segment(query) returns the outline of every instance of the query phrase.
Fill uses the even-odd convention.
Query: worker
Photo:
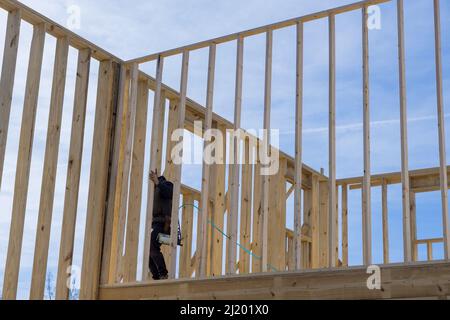
[[[149,267],[154,280],[168,279],[168,273],[162,252],[161,251],[161,244],[160,237],[170,235],[171,216],[172,210],[173,188],[173,183],[166,180],[164,176],[158,177],[157,170],[150,172],[150,182],[154,183],[155,187],[153,207],[153,214],[150,251]]]

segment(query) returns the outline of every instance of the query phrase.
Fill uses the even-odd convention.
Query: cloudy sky
[[[94,43],[125,60],[262,25],[353,2],[353,0],[286,1],[226,0],[211,1],[97,0],[22,0],[25,4],[63,25],[67,25],[70,8],[77,6],[81,11],[80,28],[74,31]],[[410,168],[415,169],[438,166],[433,24],[432,0],[405,1],[406,57],[408,97],[408,120]],[[381,5],[381,28],[370,31],[372,170],[376,173],[400,171],[400,154],[396,14],[394,2]],[[363,175],[362,108],[361,13],[357,11],[337,16],[337,178]],[[305,25],[304,157],[307,164],[318,170],[328,168],[328,117],[328,53],[327,20],[318,20]],[[18,297],[27,298],[32,265],[51,87],[55,39],[47,36],[32,159]],[[295,28],[287,28],[274,33],[274,45],[272,127],[280,130],[281,150],[294,155]],[[24,90],[32,28],[23,22],[19,47],[19,55],[4,174],[0,194],[0,285],[2,282],[7,250]],[[58,256],[71,121],[77,52],[72,48],[70,52],[59,158],[48,270],[55,274]],[[263,120],[264,63],[264,34],[246,39],[244,61],[243,128],[261,129]],[[89,167],[98,62],[92,61],[78,218],[74,264],[81,265],[81,254],[89,175]],[[218,46],[215,102],[214,111],[231,120],[233,116],[235,52],[236,44],[232,42]],[[419,238],[442,237],[439,192],[417,196]],[[389,188],[389,213],[392,261],[402,261],[402,251],[400,185]],[[188,90],[189,97],[203,104],[206,90],[207,50],[199,50],[191,54]],[[352,191],[349,198],[350,264],[362,263],[360,192]],[[446,125],[449,126],[450,34],[450,3],[441,1],[444,75]],[[382,262],[381,221],[381,194],[379,188],[373,188],[373,251],[375,263]],[[175,88],[179,88],[180,57],[166,59],[164,82]],[[190,166],[183,174],[183,182],[198,189],[201,183],[200,166]],[[3,40],[7,13],[0,9],[0,44]],[[292,226],[293,198],[288,203],[288,227]],[[141,66],[144,71],[154,75],[154,63]],[[442,257],[442,246],[436,245],[436,257]],[[447,132],[447,149],[450,140]],[[422,259],[425,251],[420,250]]]

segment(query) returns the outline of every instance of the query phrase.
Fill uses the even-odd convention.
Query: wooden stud
[[[318,223],[318,236],[319,240],[318,243],[319,255],[318,259],[319,264],[318,268],[324,268],[329,267],[329,252],[331,247],[329,245],[329,239],[330,241],[329,232],[330,224],[334,225],[335,224],[330,222],[329,213],[329,182],[325,181],[321,181],[319,184],[319,208],[318,216],[319,214]]]
[[[390,263],[389,256],[389,231],[388,210],[388,190],[387,183],[384,179],[382,185],[382,217],[383,239],[383,258],[384,264],[388,264]]]
[[[427,242],[427,259],[428,261],[432,261],[433,259],[433,243],[431,242]]]
[[[94,125],[93,145],[91,162],[89,192],[88,199],[82,265],[81,276],[80,299],[84,300],[97,298],[100,280],[100,276],[104,222],[105,206],[107,198],[110,141],[112,125],[112,117],[116,102],[115,99],[118,86],[118,69],[115,64],[110,60],[100,62],[96,111]]]
[[[116,209],[118,206],[117,202],[120,197],[116,196],[119,193],[122,186],[122,178],[123,150],[122,145],[125,137],[122,133],[126,123],[125,118],[128,106],[129,78],[129,73],[125,64],[120,64],[120,72],[117,111],[115,111],[113,120],[114,128],[112,135],[113,143],[110,156],[111,160],[106,217],[105,218],[105,228],[103,246],[101,280],[101,284],[110,284],[116,281],[116,276],[117,258],[118,232],[119,211]]]
[[[269,210],[270,214],[268,218],[268,227],[267,231],[268,241],[267,245],[268,247],[268,260],[266,265],[267,271],[274,272],[274,268],[278,271],[283,270],[283,264],[285,260],[285,241],[286,219],[286,201],[285,197],[286,187],[286,182],[285,175],[287,167],[287,162],[285,158],[280,158],[279,169],[277,175],[271,176],[269,188]]]
[[[17,163],[11,223],[7,257],[4,273],[3,292],[3,299],[10,300],[16,298],[22,245],[26,206],[28,189],[32,149],[36,116],[44,46],[45,38],[45,24],[35,25],[33,32],[25,93],[23,112]]]
[[[416,210],[416,197],[414,192],[410,192],[410,212],[411,216],[410,223],[411,241],[412,239],[410,246],[411,246],[412,256],[412,260],[414,261],[418,261],[418,247],[416,243],[417,241],[417,231]]]
[[[171,222],[171,259],[169,269],[169,277],[173,280],[176,276],[176,269],[177,259],[176,255],[177,251],[178,227],[178,222],[181,186],[181,177],[182,163],[179,164],[175,164],[175,176],[173,182],[174,187],[173,192],[173,198]],[[179,119],[178,128],[184,130],[184,126],[186,106],[186,99],[189,63],[189,51],[183,52],[181,76],[180,91]],[[182,146],[180,152],[180,158],[183,154]],[[180,144],[183,140],[183,136],[181,136]]]
[[[201,222],[198,238],[198,242],[197,242],[200,254],[199,257],[199,266],[197,274],[201,277],[206,276],[207,258],[207,246],[208,214],[209,200],[210,166],[207,162],[203,162],[202,171],[201,203],[200,204],[199,218]],[[216,45],[211,45],[209,49],[208,79],[207,82],[206,108],[205,131],[211,130],[212,126],[213,103],[214,89],[215,69],[216,49]],[[206,148],[209,142],[205,140],[204,144],[204,148]]]
[[[160,106],[162,82],[162,78],[164,62],[163,58],[159,56],[156,68],[156,86],[154,98],[154,105],[152,127],[150,161],[150,171],[156,171],[161,172],[157,165],[158,159],[158,154],[163,151],[158,150],[159,140],[163,137],[159,137],[160,127],[162,125],[159,120],[161,111]],[[145,225],[145,234],[142,273],[142,278],[144,281],[149,279],[149,263],[150,247],[153,211],[154,192],[155,188],[154,183],[149,183],[147,195],[147,203]]]
[[[319,178],[316,174],[312,174],[311,199],[311,234],[312,239],[311,248],[311,268],[318,268],[319,266],[320,248],[319,244],[320,240],[319,213],[320,208],[319,189]]]
[[[252,262],[252,273],[257,273],[262,272],[262,262],[261,258],[262,254],[262,228],[263,224],[261,194],[262,185],[261,166],[258,158],[253,166],[254,173],[253,192],[253,221],[252,244],[251,246],[253,255]]]
[[[409,195],[408,148],[407,123],[406,82],[405,67],[404,22],[403,0],[397,0],[398,39],[399,69],[400,104],[400,120],[401,138],[402,186],[402,197],[403,219],[403,234],[404,256],[404,262],[412,262],[410,224]]]
[[[66,191],[65,195],[61,236],[56,285],[56,299],[61,300],[67,300],[69,297],[69,289],[67,285],[68,275],[68,271],[72,264],[78,201],[80,177],[85,125],[87,100],[91,57],[91,49],[79,50],[78,58],[77,77],[76,82],[71,134],[70,142],[69,157],[66,182]]]
[[[439,144],[440,174],[441,199],[442,205],[443,228],[444,242],[444,256],[446,260],[450,260],[450,225],[448,211],[448,184],[446,152],[445,131],[444,101],[443,92],[442,67],[441,29],[440,12],[440,0],[434,0],[434,14],[435,36],[435,57],[436,71],[437,105],[438,126]]]
[[[226,140],[224,140],[222,144],[217,146],[223,149],[216,149],[216,157],[219,157],[218,164],[213,164],[212,167],[213,174],[210,181],[214,181],[213,206],[213,213],[212,220],[214,227],[211,223],[210,228],[212,233],[211,240],[211,253],[210,257],[211,261],[211,270],[210,274],[213,276],[217,276],[222,275],[223,255],[223,244],[224,238],[222,234],[216,230],[216,227],[223,230],[224,226],[224,214],[226,209],[225,188],[225,183],[226,167],[225,163],[226,145]],[[226,131],[224,127],[216,124],[217,129],[222,133],[223,137],[226,137]]]
[[[383,251],[384,263],[387,264],[389,263],[389,231],[388,210],[388,186],[386,180],[383,180],[382,187],[382,217],[383,223],[382,221],[383,229]]]
[[[117,194],[118,198],[118,219],[117,240],[116,269],[116,281],[119,282],[123,279],[124,275],[123,257],[125,238],[125,233],[128,202],[130,173],[131,167],[131,161],[135,128],[138,90],[139,67],[136,63],[130,66],[130,83],[127,107],[128,106],[125,116],[125,124],[124,136],[122,168],[122,178],[121,185]]]
[[[271,153],[270,129],[271,127],[271,110],[272,78],[272,66],[273,44],[273,32],[269,30],[266,34],[266,47],[265,70],[264,110],[264,131],[263,152],[268,155]],[[269,201],[269,193],[271,182],[271,177],[266,173],[262,173],[261,203],[262,209],[262,217],[263,221],[262,226],[262,249],[261,253],[262,257],[262,272],[268,272],[269,254],[269,215],[271,215]]]
[[[229,186],[230,196],[229,222],[230,228],[228,234],[229,238],[227,267],[227,274],[236,274],[237,249],[238,233],[238,218],[239,180],[240,175],[239,168],[240,139],[234,135],[232,145],[232,162],[229,167],[230,169],[229,173],[231,178]],[[235,130],[239,130],[241,125],[242,91],[243,67],[244,45],[243,38],[239,38],[237,42],[236,74],[235,91],[234,127]]]
[[[240,239],[240,243],[244,248],[249,249],[251,240],[251,218],[252,188],[252,173],[253,151],[251,147],[249,139],[244,140],[244,163],[242,166],[242,179],[241,206]],[[250,272],[250,257],[248,253],[241,249],[239,256],[239,273],[241,274]]]
[[[139,81],[137,91],[136,113],[135,118],[134,137],[132,157],[130,183],[127,222],[126,230],[125,253],[123,267],[123,278],[124,282],[135,282],[136,278],[138,257],[139,235],[139,230],[142,200],[142,189],[144,178],[144,164],[147,126],[148,100],[149,89],[147,81]]]
[[[329,232],[328,236],[329,240],[328,247],[329,248],[328,253],[329,255],[328,260],[329,268],[336,267],[336,256],[334,248],[335,246],[335,236],[337,232],[335,225],[336,205],[336,124],[336,86],[335,82],[336,78],[336,66],[335,59],[336,61],[335,30],[335,16],[330,14],[329,19],[329,204],[328,208],[329,212]]]
[[[193,221],[193,208],[194,199],[192,194],[183,194],[183,203],[184,205],[182,211],[182,229],[181,227],[183,245],[180,251],[180,265],[179,270],[180,274],[180,278],[190,278],[191,274],[190,270],[191,264],[192,251]]]
[[[294,213],[294,241],[295,263],[295,267],[297,270],[301,269],[302,263],[302,254],[301,250],[302,248],[301,237],[302,221],[301,217],[302,211],[301,205],[302,187],[302,143],[303,99],[303,23],[301,22],[297,24],[297,56],[296,87],[296,143],[295,176],[295,197],[294,201],[295,205]]]
[[[6,28],[5,44],[3,54],[3,59],[0,83],[0,188],[2,180],[5,155],[11,107],[14,83],[18,49],[20,32],[21,18],[21,13],[20,9],[17,9],[8,13],[8,18]]]
[[[67,38],[59,38],[57,41],[55,57],[53,80],[50,106],[44,164],[38,217],[35,247],[33,268],[30,293],[30,300],[42,300],[44,296],[50,234],[52,218],[56,178],[61,126],[64,98],[69,44]]]
[[[342,205],[341,209],[342,211],[342,264],[345,268],[349,265],[348,256],[348,186],[345,184],[343,184],[341,189]]]
[[[369,84],[369,39],[368,20],[369,16],[367,7],[363,7],[362,14],[363,37],[362,41],[363,45],[363,127],[364,137],[363,141],[364,147],[364,171],[362,205],[363,223],[363,257],[364,265],[371,265],[372,261],[372,251],[371,212],[371,188],[370,143],[370,107]]]

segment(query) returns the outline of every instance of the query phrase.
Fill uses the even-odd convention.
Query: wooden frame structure
[[[245,284],[252,288],[255,278],[272,285],[268,277],[290,285],[290,281],[328,274],[323,268],[349,267],[348,206],[348,191],[362,189],[363,264],[368,267],[372,262],[371,189],[378,186],[382,187],[383,262],[389,265],[388,185],[402,183],[404,265],[394,268],[396,272],[409,271],[408,263],[418,260],[418,246],[426,244],[428,260],[433,260],[433,243],[443,243],[446,261],[450,255],[450,226],[448,214],[448,169],[446,160],[439,0],[434,0],[437,104],[440,167],[413,171],[408,169],[408,149],[403,0],[397,0],[402,172],[371,176],[370,149],[370,104],[368,7],[393,0],[367,0],[270,25],[126,61],[121,60],[46,18],[15,0],[0,0],[0,7],[8,12],[0,91],[0,183],[1,187],[21,23],[22,19],[32,25],[33,31],[18,155],[10,235],[3,287],[3,299],[16,299],[37,104],[46,33],[57,39],[49,120],[39,212],[30,299],[42,299],[44,295],[63,104],[69,46],[78,50],[78,63],[61,238],[59,256],[56,294],[58,299],[68,299],[67,270],[72,264],[91,59],[99,60],[99,68],[89,191],[82,264],[80,299],[126,297],[149,298],[156,297],[147,271],[152,220],[154,186],[150,182],[147,193],[146,216],[141,218],[143,192],[145,147],[148,113],[152,111],[150,170],[161,172],[174,183],[171,237],[171,244],[165,254],[171,280],[167,284],[167,294],[157,296],[175,297],[172,291],[187,282],[188,287],[205,280],[210,285],[219,284],[223,271],[233,279],[238,271]],[[356,178],[336,179],[336,15],[357,10],[362,12],[364,175]],[[329,43],[329,168],[327,176],[302,163],[303,129],[304,24],[317,19],[328,19]],[[274,30],[296,27],[295,157],[291,157],[271,145],[272,56]],[[170,137],[176,128],[196,133],[195,120],[204,122],[202,130],[216,129],[223,133],[231,129],[242,131],[231,139],[230,163],[203,164],[201,191],[181,184],[182,166],[170,157],[174,144]],[[241,129],[245,39],[258,34],[266,34],[264,109],[265,136],[260,139]],[[216,51],[218,44],[236,42],[236,85],[234,95],[234,121],[230,122],[213,112]],[[438,239],[417,239],[415,193],[440,190],[442,199],[443,237]],[[190,52],[209,47],[209,55],[205,107],[187,97]],[[163,83],[164,59],[176,55],[182,55],[180,90],[176,91]],[[271,175],[261,173],[266,164],[257,155],[261,149],[278,156],[279,171]],[[286,201],[294,193],[294,231],[286,228]],[[139,226],[145,224],[141,282],[138,286]],[[156,79],[139,70],[140,64],[156,60]],[[185,245],[177,252],[177,229],[180,216],[182,235]],[[449,269],[448,262],[426,266],[438,273]],[[379,297],[365,294],[360,288],[354,293],[344,293],[349,297]],[[351,280],[350,272],[363,272],[352,268],[341,270],[343,279]],[[213,295],[206,293],[197,297],[226,297],[226,293],[215,291]],[[312,297],[303,291],[296,295],[282,293],[288,297]],[[448,279],[444,279],[445,292],[438,296],[449,296]],[[226,158],[226,145],[219,150],[221,160]],[[149,106],[149,92],[154,92],[153,107]],[[169,102],[167,128],[165,118],[167,101]],[[391,298],[409,296],[393,292]],[[214,142],[204,138],[204,148]],[[248,273],[268,273],[254,278]],[[307,269],[317,269],[322,271],[301,273]],[[338,216],[339,203],[341,207],[340,227]],[[164,139],[167,145],[165,157],[163,153]],[[241,156],[247,161],[240,165]],[[197,232],[193,228],[196,220]]]

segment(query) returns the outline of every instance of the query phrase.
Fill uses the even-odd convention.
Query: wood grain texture
[[[44,163],[37,227],[30,295],[30,299],[35,300],[43,300],[44,294],[49,246],[53,208],[59,147],[66,78],[69,43],[67,38],[61,38],[57,40],[54,66],[54,70],[49,115]]]
[[[69,153],[69,158],[67,170],[66,187],[61,234],[57,279],[56,280],[56,299],[65,300],[69,298],[69,291],[67,286],[68,274],[68,270],[72,265],[76,223],[78,204],[79,189],[83,149],[88,89],[91,57],[91,53],[90,49],[79,50],[78,56],[77,77],[75,89],[74,102]]]
[[[0,188],[2,184],[2,180],[7,138],[8,134],[9,123],[12,99],[16,68],[21,22],[21,13],[19,9],[16,9],[8,13],[8,17],[6,27],[5,45],[4,46],[0,83]]]
[[[4,275],[3,290],[3,299],[10,300],[16,298],[21,255],[23,235],[29,179],[34,133],[37,108],[42,65],[45,36],[45,24],[34,26],[28,69],[22,118],[16,172],[11,223],[7,257]]]
[[[115,64],[111,60],[101,61],[99,68],[99,76],[97,90],[97,96],[92,153],[91,162],[90,177],[83,253],[81,276],[80,299],[84,300],[97,298],[100,279],[103,234],[104,228],[108,183],[109,154],[113,112],[117,103],[119,71]]]

